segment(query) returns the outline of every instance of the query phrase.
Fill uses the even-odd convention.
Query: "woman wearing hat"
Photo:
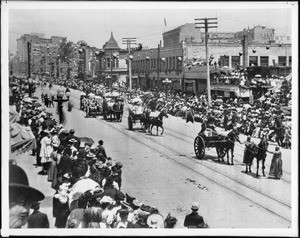
[[[29,215],[30,207],[31,203],[43,200],[45,197],[43,193],[36,189],[29,186],[28,178],[24,170],[20,167],[16,165],[10,164],[9,167],[9,228],[20,228],[26,224]]]
[[[43,166],[43,170],[38,173],[45,176],[48,172],[48,168],[50,164],[48,163],[52,162],[50,160],[50,156],[53,150],[53,147],[51,141],[51,135],[49,131],[44,131],[48,134],[42,138],[41,143],[41,147],[40,152],[41,162]]]

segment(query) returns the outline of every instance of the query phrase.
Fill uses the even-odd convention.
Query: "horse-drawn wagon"
[[[196,137],[194,141],[194,150],[196,155],[198,159],[203,159],[203,158],[205,154],[205,148],[216,148],[216,151],[219,159],[220,157],[224,162],[224,158],[227,153],[227,162],[229,165],[229,158],[228,151],[231,150],[231,164],[233,164],[233,155],[234,145],[235,141],[239,141],[238,131],[233,131],[229,132],[226,136],[218,133],[215,131],[209,128],[204,127],[199,133]]]
[[[123,99],[120,97],[105,97],[102,104],[103,106],[103,119],[106,120],[121,122],[122,120],[124,104]]]
[[[131,130],[133,129],[133,125],[137,123],[138,121],[142,125],[144,121],[143,120],[145,117],[144,113],[144,109],[141,105],[135,104],[137,105],[130,105],[128,111],[129,109],[128,120],[128,126],[129,130]]]

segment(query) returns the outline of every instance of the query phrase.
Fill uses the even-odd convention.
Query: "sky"
[[[44,33],[45,38],[49,38],[52,36],[64,36],[69,40],[75,42],[81,40],[85,40],[90,46],[94,46],[100,48],[108,41],[112,32],[120,47],[127,48],[122,43],[122,38],[127,37],[137,37],[137,42],[151,48],[156,47],[162,39],[163,32],[168,31],[186,23],[195,23],[195,18],[217,18],[217,29],[209,29],[213,32],[234,32],[260,25],[276,29],[274,34],[283,35],[290,35],[292,32],[292,20],[293,19],[291,8],[294,4],[288,4],[285,2],[246,2],[242,3],[234,2],[216,2],[212,3],[198,2],[81,2],[32,2],[25,1],[21,2],[7,2],[8,22],[8,45],[11,53],[15,53],[17,45],[16,39],[20,38],[23,34],[35,32],[40,33]]]

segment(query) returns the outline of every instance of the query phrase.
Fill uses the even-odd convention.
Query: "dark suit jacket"
[[[49,223],[47,215],[39,211],[34,211],[28,218],[28,228],[49,228]]]
[[[197,226],[204,223],[204,220],[202,216],[201,216],[197,213],[192,212],[191,214],[187,215],[186,216],[184,222],[184,226],[190,228],[197,228]]]

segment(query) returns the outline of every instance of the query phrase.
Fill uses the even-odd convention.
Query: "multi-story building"
[[[96,60],[98,60],[98,73],[103,76],[104,81],[105,80],[106,85],[111,85],[115,82],[117,81],[121,81],[126,82],[126,78],[128,71],[127,63],[128,51],[120,48],[112,33],[110,38],[103,46],[101,50],[100,50]]]
[[[164,33],[163,34],[163,46],[165,47],[169,47],[180,46],[181,42],[183,41],[191,43],[196,42],[201,42],[201,37],[199,29],[195,29],[196,25],[193,23],[187,23],[183,25],[171,30]]]
[[[164,79],[169,78],[172,82],[170,88],[177,90],[191,91],[198,92],[202,92],[206,90],[206,57],[205,44],[202,42],[187,42],[183,41],[178,44],[180,37],[180,27],[173,30],[175,31],[168,31],[174,33],[172,40],[168,39],[166,33],[163,34],[165,40],[167,38],[168,44],[164,42],[164,46],[159,49],[155,48],[134,52],[132,65],[133,73],[133,85],[142,86],[148,88],[157,87],[162,88]],[[246,42],[243,46],[240,39],[236,40],[231,40],[226,42],[208,41],[210,60],[210,72],[213,73],[226,65],[230,68],[246,68],[250,66],[274,66],[284,68],[290,68],[282,73],[289,71],[292,63],[291,44],[271,44],[267,39],[264,44],[253,42],[254,38],[248,35]],[[255,31],[249,31],[254,35],[256,40],[263,41],[256,35],[259,34],[256,26]],[[232,35],[227,34],[227,39],[231,39]],[[273,31],[269,31],[269,34],[273,34]],[[270,35],[268,38],[273,39]],[[216,35],[215,39],[219,38]]]
[[[27,61],[27,42],[30,42],[36,46],[34,47],[39,47],[37,48],[43,47],[43,48],[47,47],[47,43],[48,45],[52,45],[52,48],[57,45],[57,48],[59,43],[59,42],[66,37],[54,36],[53,35],[50,39],[44,38],[44,34],[40,33],[33,33],[29,34],[25,34],[18,39],[17,40],[17,56],[21,62],[23,62]],[[37,46],[40,45],[40,47]]]
[[[275,29],[273,28],[266,28],[268,27],[258,25],[251,29],[245,29],[244,27],[243,31],[237,32],[235,36],[237,38],[241,38],[245,35],[249,36],[248,37],[248,41],[251,45],[252,43],[259,44],[267,44],[274,43],[275,35]]]
[[[291,44],[291,36],[289,35],[275,35],[275,44]]]
[[[192,23],[187,23],[183,25],[171,30],[164,33],[163,34],[163,47],[169,47],[180,46],[183,41],[188,44],[190,44],[204,42],[205,38],[205,34],[200,32],[200,30],[196,28],[196,24]],[[211,43],[232,43],[237,42],[238,39],[235,37],[235,33],[231,32],[211,32],[209,33],[208,42]]]

